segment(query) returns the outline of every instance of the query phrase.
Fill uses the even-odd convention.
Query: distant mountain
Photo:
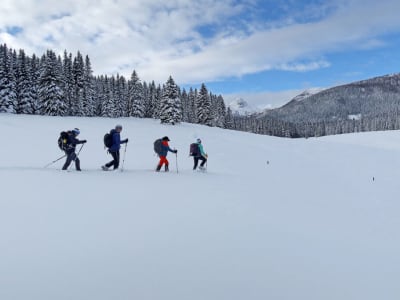
[[[281,120],[294,123],[314,122],[328,122],[341,120],[356,119],[360,120],[362,118],[366,119],[391,114],[395,110],[400,110],[400,74],[394,74],[357,82],[335,87],[318,92],[314,94],[303,93],[285,105],[280,108],[265,111],[263,115],[272,117]]]
[[[258,110],[250,105],[242,98],[237,98],[228,105],[234,115],[245,116],[246,116],[259,112]]]
[[[302,101],[306,99],[311,96],[321,92],[325,89],[322,88],[312,88],[304,91],[300,94],[293,98],[288,104],[292,102],[297,102]]]
[[[400,130],[400,74],[393,74],[343,85],[320,91],[314,94],[310,92],[305,92],[299,95],[282,107],[265,111],[259,114],[252,115],[247,118],[238,118],[235,122],[235,129],[257,133],[285,137],[306,137],[331,135],[356,132],[394,130]]]

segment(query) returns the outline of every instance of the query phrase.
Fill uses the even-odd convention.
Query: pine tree
[[[77,116],[84,116],[83,106],[84,94],[83,88],[84,90],[84,65],[83,58],[80,52],[78,50],[77,55],[74,59],[72,67],[73,84],[74,84],[73,88],[72,109],[72,115]]]
[[[228,129],[234,129],[234,120],[232,112],[230,107],[228,107],[226,115],[225,124],[225,128]]]
[[[30,79],[28,68],[28,62],[25,54],[23,50],[19,50],[16,78],[16,98],[17,102],[16,109],[16,113],[21,114],[33,114],[33,86]]]
[[[12,62],[12,51],[9,51],[6,45],[2,45],[0,48],[0,113],[15,113],[16,100],[15,87],[15,79],[13,75]]]
[[[170,124],[174,125],[181,122],[182,118],[181,102],[178,96],[179,94],[179,89],[173,80],[172,76],[170,76],[164,87],[161,101],[160,106],[160,115],[161,123],[166,124]]]
[[[112,118],[116,116],[116,112],[115,105],[113,100],[112,87],[112,77],[110,82],[107,76],[105,76],[103,84],[102,93],[102,105],[101,116],[103,117],[107,117]]]
[[[83,115],[90,117],[94,116],[95,114],[95,89],[94,84],[93,73],[90,60],[88,56],[86,56],[85,59],[83,78],[83,104],[82,102]]]
[[[200,124],[209,125],[207,126],[212,126],[211,105],[211,100],[207,89],[204,83],[202,85],[199,93],[196,100],[196,104],[197,122]]]
[[[131,76],[129,94],[130,107],[129,116],[133,117],[144,118],[145,114],[145,107],[144,98],[143,87],[137,74],[134,70]]]
[[[75,94],[74,87],[75,86],[74,81],[72,68],[73,62],[71,53],[68,54],[66,50],[64,51],[63,64],[63,71],[64,85],[63,90],[65,101],[67,106],[67,110],[66,115],[70,116],[74,115],[74,110],[73,112],[74,106],[74,98]]]
[[[29,64],[30,66],[28,70],[29,70],[29,76],[32,89],[31,90],[32,101],[31,106],[32,104],[31,109],[33,114],[39,114],[41,113],[41,109],[38,92],[39,88],[40,68],[39,63],[40,65],[40,60],[35,56],[37,55],[33,55],[31,59],[29,59]]]
[[[60,65],[56,55],[53,51],[48,50],[43,60],[39,82],[39,93],[40,99],[42,103],[42,113],[46,115],[55,116],[64,116],[66,112],[66,104],[64,100],[63,93],[63,85],[61,73],[61,65]]]

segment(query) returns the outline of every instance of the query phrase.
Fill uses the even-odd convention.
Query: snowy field
[[[305,140],[288,140],[186,124],[174,127],[160,125],[154,120],[79,118],[61,118],[0,115],[1,146],[0,151],[0,300],[65,300],[69,299],[118,300],[332,300],[400,300],[400,196],[400,132],[393,132],[356,134]],[[80,138],[88,140],[80,155],[83,172],[60,172],[63,160],[44,170],[43,165],[61,156],[56,142],[60,131],[75,128],[81,128]],[[117,122],[125,126],[121,136],[130,138],[124,172],[101,172],[100,166],[111,159],[103,149],[102,138]],[[171,173],[153,173],[157,160],[152,151],[153,140],[168,134],[172,147],[178,148],[179,174],[175,172],[175,156],[170,154]],[[207,173],[192,172],[192,161],[188,156],[189,144],[198,137],[202,138],[206,152],[210,155]]]

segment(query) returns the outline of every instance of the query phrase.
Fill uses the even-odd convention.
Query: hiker
[[[84,144],[88,141],[84,140],[78,140],[77,137],[80,133],[80,129],[76,128],[72,130],[67,132],[64,141],[65,146],[64,144],[63,150],[65,151],[67,158],[62,170],[67,170],[70,165],[72,161],[75,161],[75,166],[77,171],[81,171],[80,165],[80,161],[78,157],[75,152],[76,150],[76,145],[80,144]]]
[[[202,162],[200,165],[199,169],[201,170],[205,170],[204,165],[206,164],[208,157],[208,156],[204,151],[204,150],[201,139],[197,139],[196,143],[191,144],[190,147],[190,156],[193,156],[194,161],[194,165],[193,170],[196,170],[198,166],[199,161],[201,160]]]
[[[168,142],[171,140],[166,136],[161,139],[156,141],[155,143],[158,143],[156,142],[161,141],[160,149],[155,152],[159,155],[160,159],[159,163],[156,169],[156,172],[160,172],[161,169],[164,164],[165,164],[165,172],[169,172],[169,162],[166,157],[167,157],[168,152],[171,152],[176,154],[179,151],[175,150],[177,149],[173,150],[170,148]]]
[[[101,167],[105,171],[107,171],[112,165],[114,170],[118,169],[120,161],[120,152],[121,144],[129,143],[128,142],[128,138],[125,138],[127,139],[121,141],[120,136],[121,130],[122,132],[122,126],[118,124],[115,128],[110,131],[110,147],[109,145],[108,153],[112,155],[113,159],[113,160]]]

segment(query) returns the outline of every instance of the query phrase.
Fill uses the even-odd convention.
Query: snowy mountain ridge
[[[233,101],[229,103],[228,107],[232,110],[232,112],[234,115],[245,116],[253,114],[259,112],[259,110],[253,107],[246,101],[242,98],[238,98]]]

